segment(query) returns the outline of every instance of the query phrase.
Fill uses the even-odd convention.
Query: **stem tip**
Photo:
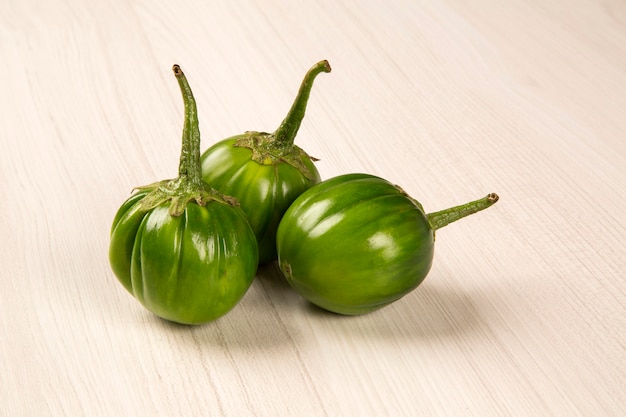
[[[173,71],[176,77],[179,77],[184,75],[182,70],[178,64],[174,64],[172,68]]]
[[[499,200],[499,196],[495,193],[491,193],[489,195],[488,193],[487,199],[492,203],[490,204],[494,204]]]
[[[332,69],[328,61],[329,60],[325,60],[321,61],[321,63],[323,66],[323,71],[327,73],[330,73]]]

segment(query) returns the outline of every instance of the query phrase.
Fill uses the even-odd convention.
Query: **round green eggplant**
[[[425,278],[431,267],[434,254],[435,230],[463,217],[489,207],[499,199],[495,193],[482,199],[435,213],[426,214],[421,204],[409,196],[399,187],[381,178],[367,174],[346,174],[321,182],[300,195],[288,209],[280,222],[277,233],[277,247],[279,267],[289,284],[308,301],[326,310],[345,315],[359,315],[374,311],[392,303],[415,289]]]
[[[201,156],[203,179],[224,194],[231,195],[237,198],[255,233],[258,242],[260,263],[267,263],[276,260],[276,230],[282,216],[292,202],[304,191],[320,181],[320,175],[313,162],[318,160],[310,156],[302,149],[295,145],[294,141],[305,114],[306,106],[314,80],[319,73],[332,71],[327,61],[320,61],[308,71],[301,85],[297,96],[288,114],[277,130],[273,133],[250,131],[221,141],[208,148]]]
[[[118,213],[119,220],[113,224],[109,254],[113,270],[121,283],[143,306],[158,316],[171,321],[184,324],[200,324],[215,320],[230,311],[241,299],[251,284],[256,273],[258,255],[255,237],[241,209],[213,201],[204,205],[188,204],[180,215],[172,216],[169,211],[169,202],[146,211],[140,200],[134,204],[129,201]]]
[[[182,70],[175,64],[174,71],[183,95],[185,106],[185,120],[178,178],[141,187],[125,201],[115,215],[110,235],[109,258],[113,272],[124,287],[147,309],[166,320],[184,324],[199,324],[215,320],[230,311],[246,293],[254,278],[258,264],[258,247],[254,233],[243,212],[237,205],[236,199],[221,194],[202,181],[200,166],[200,139],[195,101]]]

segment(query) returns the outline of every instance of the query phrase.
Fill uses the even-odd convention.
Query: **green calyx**
[[[499,200],[499,196],[494,193],[490,193],[486,197],[461,205],[453,207],[437,212],[427,214],[428,220],[433,230],[436,230],[446,226],[451,223],[460,219],[488,208],[494,204]]]
[[[234,146],[249,148],[252,152],[251,160],[263,165],[271,165],[279,163],[285,163],[291,165],[303,174],[308,180],[315,181],[315,176],[302,160],[308,159],[314,161],[318,161],[318,159],[309,155],[302,149],[296,145],[292,144],[289,146],[279,146],[275,140],[275,134],[263,132],[245,132]]]
[[[178,65],[174,65],[172,69],[180,87],[183,98],[185,111],[181,153],[179,167],[179,178],[161,181],[145,186],[135,188],[141,191],[149,192],[141,201],[144,210],[149,210],[170,201],[169,211],[170,215],[177,216],[183,213],[188,203],[192,201],[202,206],[214,201],[233,206],[239,205],[237,199],[233,197],[225,196],[213,189],[202,180],[200,157],[200,134],[196,103],[192,91],[182,70]]]
[[[322,72],[328,73],[332,70],[327,60],[323,60],[311,67],[304,77],[297,95],[287,115],[276,131],[272,133],[251,131],[245,132],[235,145],[251,149],[252,153],[252,160],[261,164],[270,165],[282,162],[291,165],[300,171],[307,178],[313,180],[314,176],[301,160],[306,159],[317,161],[317,159],[310,156],[302,149],[293,144],[305,114],[308,101],[315,77]]]
[[[148,193],[141,201],[142,209],[148,211],[169,201],[169,214],[173,216],[178,216],[183,213],[188,203],[192,201],[201,206],[203,206],[212,201],[233,206],[239,206],[237,198],[223,195],[207,185],[203,183],[199,187],[187,178],[182,176],[175,179],[161,181],[149,185],[136,187],[136,190],[143,191],[148,191]]]

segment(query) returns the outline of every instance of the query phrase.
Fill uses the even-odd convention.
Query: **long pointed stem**
[[[141,187],[136,188],[148,193],[141,201],[142,209],[146,211],[165,203],[169,202],[169,215],[178,216],[184,212],[189,202],[193,201],[199,205],[203,206],[210,202],[215,201],[232,206],[238,205],[236,198],[224,195],[213,189],[202,180],[200,157],[200,135],[196,103],[186,77],[178,65],[174,65],[172,69],[178,81],[184,102],[184,123],[182,137],[182,146],[179,167],[179,176],[174,179],[160,181]]]
[[[302,121],[304,117],[309,96],[315,79],[318,74],[322,72],[329,73],[331,69],[330,65],[326,59],[317,63],[309,69],[302,82],[297,96],[290,109],[287,115],[279,127],[274,133],[275,143],[286,148],[292,146]]]
[[[182,138],[182,145],[179,168],[179,177],[185,177],[194,184],[202,182],[202,178],[200,158],[200,138],[199,125],[196,102],[188,82],[182,70],[179,65],[174,65],[172,69],[178,82],[183,97],[184,105],[184,124]]]
[[[487,208],[493,205],[499,200],[499,195],[492,193],[481,199],[433,213],[427,214],[427,217],[433,229],[436,230],[446,226],[453,222]]]

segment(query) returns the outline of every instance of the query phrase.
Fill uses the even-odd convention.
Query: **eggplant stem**
[[[494,193],[487,194],[487,196],[475,201],[436,212],[427,214],[427,217],[432,228],[436,230],[446,226],[451,223],[470,215],[483,210],[493,205],[499,200],[499,196]]]
[[[191,89],[185,75],[179,65],[175,64],[172,69],[177,80],[183,97],[184,107],[184,123],[182,137],[182,145],[179,168],[179,177],[186,177],[192,184],[200,184],[202,181],[202,176],[200,158],[200,136],[198,116],[196,102]]]
[[[323,72],[327,73],[331,72],[330,64],[326,59],[317,63],[308,70],[302,82],[297,95],[287,115],[277,130],[273,133],[275,144],[280,147],[289,148],[292,146],[305,114],[306,108],[314,80],[319,73]]]

